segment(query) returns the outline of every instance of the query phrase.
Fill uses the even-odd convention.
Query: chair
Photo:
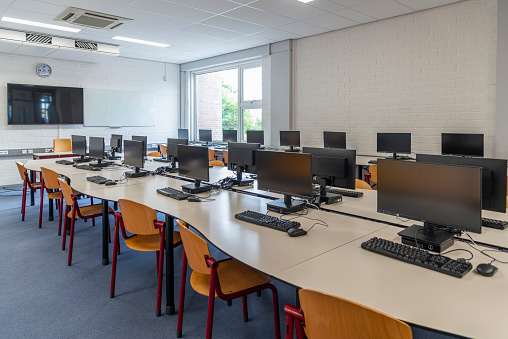
[[[68,266],[70,266],[72,260],[73,242],[75,221],[76,217],[85,220],[92,218],[93,225],[95,226],[95,222],[94,218],[102,215],[102,204],[93,204],[93,200],[91,200],[91,205],[79,207],[78,202],[78,198],[74,193],[71,187],[65,180],[58,178],[64,200],[66,205],[62,246],[62,250],[65,250],[67,227],[67,222],[68,218],[71,218],[71,224],[69,245]],[[109,206],[109,214],[113,214],[114,210]],[[64,213],[63,208],[61,213]],[[68,208],[71,210],[67,212]]]
[[[369,173],[365,173],[364,176],[364,180],[374,189],[376,189],[377,181],[378,181],[377,174],[377,164],[374,164],[369,166]],[[372,180],[375,183],[371,183]]]
[[[284,309],[286,316],[286,339],[293,338],[293,322],[295,325],[297,338],[302,339],[306,337],[310,339],[319,338],[389,338],[408,339],[412,338],[411,328],[405,323],[393,317],[356,303],[334,296],[311,290],[301,289],[299,293],[301,308],[287,304]]]
[[[215,153],[212,149],[208,148],[209,161],[217,160],[217,157]]]
[[[163,156],[167,155],[167,146],[162,144],[159,145],[160,151],[161,156]]]
[[[151,208],[142,204],[126,199],[119,199],[120,212],[115,212],[115,225],[113,257],[110,294],[110,298],[114,298],[115,289],[116,273],[117,255],[119,251],[119,230],[120,230],[127,246],[132,249],[138,251],[156,251],[158,282],[157,297],[156,316],[161,316],[161,305],[162,283],[165,242],[165,222],[157,221],[156,211]],[[173,248],[182,243],[179,232],[173,231]],[[126,231],[134,235],[127,236]]]
[[[20,176],[23,181],[22,205],[21,214],[22,212],[22,221],[24,221],[26,204],[26,199],[27,189],[31,189],[35,191],[39,189],[42,189],[42,183],[40,182],[34,182],[32,183],[29,178],[28,173],[24,165],[17,161],[16,162],[16,163]],[[42,192],[41,194],[41,199],[42,197]]]
[[[160,153],[155,151],[156,152],[151,152],[147,154],[147,156],[156,157],[161,157],[161,154]]]
[[[244,322],[248,320],[247,300],[246,296],[251,293],[260,291],[267,288],[272,291],[275,329],[275,337],[280,339],[280,329],[278,309],[278,294],[275,286],[270,283],[270,279],[264,275],[231,258],[219,261],[214,260],[210,255],[207,243],[195,233],[191,232],[183,221],[177,220],[184,248],[183,258],[178,316],[177,337],[182,337],[182,324],[183,320],[187,262],[193,271],[190,280],[191,286],[197,293],[208,296],[208,310],[206,336],[207,339],[212,337],[213,316],[215,296],[227,301],[237,298],[242,297]]]
[[[356,189],[363,189],[372,190],[372,188],[368,183],[364,181],[359,179],[355,179],[355,185]]]
[[[58,173],[54,171],[47,168],[41,167],[42,178],[41,182],[42,186],[41,195],[40,209],[39,220],[39,229],[42,225],[43,200],[44,189],[46,189],[48,199],[54,200],[58,200],[59,214],[59,222],[58,235],[61,235],[61,227],[62,215],[63,199],[59,183],[58,181],[59,177]]]
[[[60,139],[53,139],[53,152],[68,152],[72,151],[72,140],[70,139],[62,138]]]
[[[223,161],[224,165],[227,165],[228,163],[228,150],[223,150]]]

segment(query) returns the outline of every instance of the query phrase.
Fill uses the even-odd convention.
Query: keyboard
[[[368,163],[371,164],[377,164],[377,160],[369,160]]]
[[[433,254],[415,247],[405,245],[380,238],[375,237],[361,244],[361,248],[409,263],[426,268],[458,278],[462,278],[466,274],[473,268],[472,264],[467,262],[463,259],[456,260],[437,254]]]
[[[161,162],[168,163],[172,161],[165,158],[154,158],[153,160],[159,162]]]
[[[87,165],[75,165],[75,168],[85,170],[96,171],[100,171],[103,170],[99,167],[95,167]]]
[[[244,221],[266,227],[274,229],[285,232],[292,228],[296,228],[300,227],[300,223],[298,222],[282,219],[257,212],[249,210],[242,212],[235,215],[235,218]]]
[[[164,188],[156,189],[157,193],[158,193],[171,198],[178,200],[184,200],[193,195],[191,194],[168,187]]]
[[[213,147],[216,149],[227,149],[228,146],[226,145],[217,145]]]
[[[344,190],[340,189],[326,188],[326,191],[330,193],[336,194],[340,194],[344,196],[356,198],[362,197],[363,196],[363,192],[355,191]]]
[[[496,220],[497,219],[482,218],[482,226],[498,229],[500,229],[502,230],[507,228],[508,226],[508,221]]]
[[[71,165],[75,163],[73,161],[65,160],[58,160],[56,161],[55,162],[55,163],[60,164],[67,165]]]

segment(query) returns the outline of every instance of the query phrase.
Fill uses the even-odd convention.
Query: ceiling
[[[456,2],[463,0],[315,0],[306,4],[295,0],[117,0],[0,0],[0,16],[4,16],[83,29],[78,33],[70,33],[0,21],[0,27],[43,33],[72,38],[119,45],[121,57],[160,61],[179,64],[288,39],[295,39],[375,21]],[[62,23],[52,20],[69,6],[130,18],[132,21],[116,29],[109,31]],[[161,48],[114,40],[111,39],[116,35],[168,44],[169,47]],[[79,55],[71,53],[65,59],[75,60]]]

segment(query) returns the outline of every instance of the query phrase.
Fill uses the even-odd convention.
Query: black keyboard
[[[405,245],[380,238],[375,237],[361,244],[361,248],[393,258],[416,265],[459,278],[461,278],[472,269],[472,264],[467,262],[463,259],[456,260],[437,254],[433,254],[415,247]]]
[[[154,158],[153,160],[159,162],[161,162],[168,163],[172,161],[165,158]]]
[[[369,160],[368,163],[371,164],[377,164],[377,160]]]
[[[55,162],[55,163],[60,164],[67,165],[71,165],[75,163],[73,161],[65,160],[58,160],[56,161]]]
[[[482,218],[482,226],[498,229],[500,229],[502,230],[507,228],[508,226],[508,221],[496,220],[497,219]]]
[[[101,176],[90,176],[86,178],[88,181],[93,182],[98,184],[102,184],[107,183],[105,182],[112,180]]]
[[[292,228],[296,228],[300,227],[300,223],[298,222],[282,219],[257,212],[249,210],[242,212],[235,215],[235,218],[240,220],[274,229],[285,232]]]
[[[84,170],[96,171],[100,171],[103,170],[99,167],[95,167],[87,165],[75,165],[75,169],[76,168]]]
[[[337,194],[342,194],[340,195],[356,198],[358,198],[363,196],[363,192],[355,191],[344,190],[340,189],[326,188],[326,191],[330,193]]]
[[[190,196],[194,196],[191,194],[187,193],[168,187],[164,188],[156,189],[157,193],[158,193],[171,198],[178,200],[182,200],[186,199]]]

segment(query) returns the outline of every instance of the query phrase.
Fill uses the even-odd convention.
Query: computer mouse
[[[489,277],[493,276],[498,270],[498,268],[490,264],[484,263],[480,264],[476,267],[477,272],[481,275]]]
[[[186,199],[190,202],[201,202],[201,198],[200,198],[196,196],[190,196]]]
[[[111,180],[112,181],[109,181],[105,182],[106,187],[107,186],[116,185],[117,183],[116,182]]]
[[[290,237],[295,237],[302,236],[307,234],[307,231],[304,230],[300,228],[292,228],[287,231],[287,232]]]

